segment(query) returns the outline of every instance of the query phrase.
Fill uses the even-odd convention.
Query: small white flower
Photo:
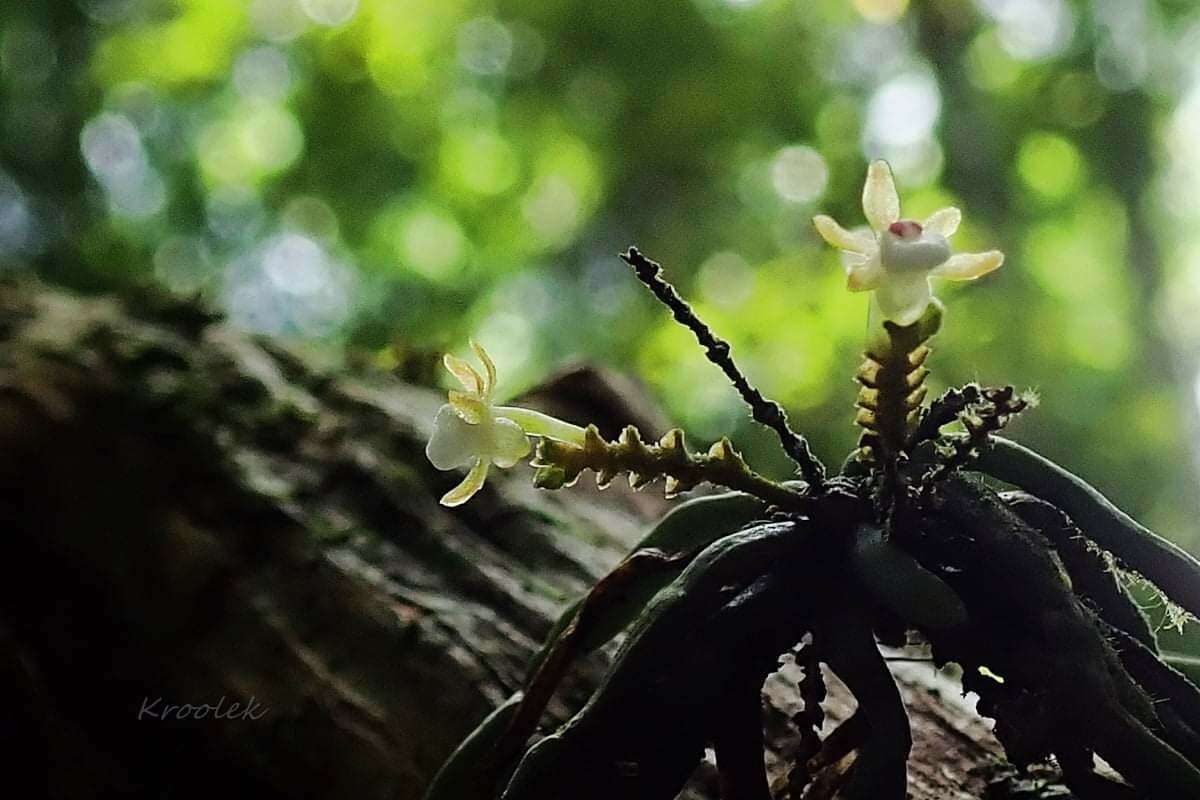
[[[435,419],[433,435],[427,445],[426,454],[431,463],[440,470],[449,470],[470,464],[470,469],[465,479],[441,498],[442,505],[456,506],[465,502],[483,486],[491,464],[504,468],[513,466],[530,452],[531,446],[525,433],[517,423],[495,415],[492,400],[496,375],[494,365],[483,348],[472,341],[472,347],[485,369],[485,375],[481,375],[467,362],[449,354],[444,355],[444,364],[463,386],[464,392],[450,390],[448,403],[440,407]]]
[[[440,502],[447,506],[456,506],[466,502],[483,486],[491,465],[503,468],[513,467],[531,451],[529,435],[544,436],[582,444],[584,429],[532,410],[492,405],[497,371],[483,347],[472,341],[470,345],[484,367],[483,376],[466,361],[449,354],[443,357],[444,365],[458,380],[465,391],[449,390],[448,403],[440,407],[435,417],[434,432],[426,446],[426,456],[437,469],[448,470],[470,465],[469,472],[463,481],[444,495]]]
[[[852,291],[876,290],[876,300],[884,318],[903,326],[912,324],[920,318],[931,301],[930,276],[959,280],[970,280],[989,273],[1002,265],[1005,256],[999,251],[952,254],[947,240],[958,228],[962,216],[958,208],[948,207],[935,212],[923,222],[900,218],[900,204],[890,169],[886,161],[878,160],[870,164],[863,192],[863,210],[871,229],[846,230],[829,216],[817,215],[813,220],[818,232],[826,242],[842,251],[842,259],[847,275],[847,287]]]

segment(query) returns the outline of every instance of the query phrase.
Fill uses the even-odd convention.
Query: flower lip
[[[890,224],[888,228],[889,232],[905,240],[913,240],[919,238],[923,232],[923,227],[917,222],[913,220],[900,220]]]

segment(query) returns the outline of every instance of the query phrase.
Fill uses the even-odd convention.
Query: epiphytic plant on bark
[[[927,404],[929,342],[941,326],[943,307],[930,293],[929,276],[972,280],[1001,266],[1002,253],[952,254],[947,240],[959,226],[959,210],[944,208],[922,222],[902,218],[888,165],[875,161],[868,171],[862,203],[870,229],[849,231],[823,215],[813,219],[820,236],[841,250],[851,291],[872,291],[864,362],[857,370],[859,445],[833,476],[789,424],[782,408],[755,389],[733,360],[730,347],[703,323],[663,276],[661,267],[631,247],[622,257],[732,382],[758,422],[773,430],[798,469],[796,480],[776,482],[754,471],[727,438],[694,452],[678,428],[650,443],[632,426],[611,442],[593,426],[580,427],[528,409],[494,405],[495,368],[481,347],[474,346],[485,372],[448,355],[445,364],[464,386],[439,412],[427,453],[438,468],[471,467],[467,478],[442,499],[448,506],[463,503],[482,486],[490,466],[510,467],[532,451],[536,485],[550,490],[568,486],[590,469],[602,487],[623,474],[636,489],[663,478],[668,496],[706,483],[732,490],[683,502],[664,517],[616,568],[566,611],[530,667],[525,687],[478,726],[446,762],[427,794],[429,800],[673,799],[711,745],[726,800],[770,800],[764,765],[760,687],[783,653],[792,652],[803,669],[798,757],[781,792],[790,798],[904,799],[911,738],[905,708],[877,643],[901,644],[915,636],[929,645],[934,662],[960,665],[964,689],[976,692],[1010,760],[1020,765],[1056,758],[1068,785],[1081,799],[1200,797],[1200,691],[1169,663],[1123,577],[1135,573],[1185,614],[1200,615],[1200,562],[1125,515],[1079,477],[996,433],[1036,399],[1007,387],[962,386]],[[623,633],[626,637],[604,681],[569,723],[529,746],[548,702],[571,663]],[[849,688],[859,705],[855,714],[822,740],[823,663]],[[1016,487],[998,494],[985,477]],[[1098,755],[1120,776],[1096,770]]]

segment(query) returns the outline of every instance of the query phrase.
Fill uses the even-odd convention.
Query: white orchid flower
[[[1004,260],[1004,254],[996,250],[979,253],[952,253],[947,239],[958,229],[962,213],[952,206],[938,210],[922,222],[900,218],[900,203],[889,165],[878,159],[870,164],[863,190],[863,210],[871,229],[846,230],[829,216],[819,215],[813,219],[816,229],[825,241],[842,251],[842,260],[847,273],[847,287],[852,291],[876,291],[875,299],[884,318],[902,326],[914,324],[932,301],[929,276],[958,280],[975,279],[1000,267]]]
[[[426,449],[427,458],[440,471],[470,465],[469,472],[463,481],[444,495],[440,502],[447,506],[457,506],[466,502],[483,486],[491,465],[503,468],[513,467],[531,451],[529,435],[545,436],[582,445],[584,432],[582,428],[529,409],[492,405],[497,373],[494,364],[482,346],[472,341],[471,346],[484,368],[483,376],[466,361],[449,354],[444,355],[443,364],[460,383],[465,391],[450,390],[447,404],[442,405],[435,416],[434,430]]]

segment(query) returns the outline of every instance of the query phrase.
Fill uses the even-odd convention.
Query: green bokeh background
[[[1014,426],[1013,435],[1086,476],[1136,516],[1197,550],[1196,375],[1200,337],[1200,12],[1184,0],[929,0],[721,0],[472,2],[460,0],[30,0],[0,9],[0,265],[92,292],[148,281],[208,297],[242,325],[397,368],[478,337],[499,361],[503,392],[518,393],[569,359],[586,359],[637,374],[696,441],[730,433],[755,464],[778,474],[785,467],[770,437],[751,427],[735,395],[682,331],[645,295],[614,254],[632,243],[660,261],[765,392],[781,401],[826,460],[836,464],[854,443],[852,382],[865,325],[866,297],[847,293],[837,255],[816,238],[809,219],[820,210],[856,226],[866,159],[885,156],[895,165],[906,215],[918,217],[949,203],[965,210],[957,249],[1004,249],[1007,266],[973,285],[945,285],[948,321],[935,345],[934,389],[971,380],[1038,388],[1044,403]]]

